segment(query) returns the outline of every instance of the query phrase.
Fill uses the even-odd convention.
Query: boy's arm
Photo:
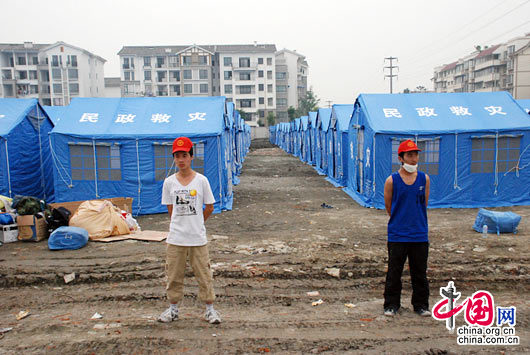
[[[205,222],[208,218],[209,218],[212,213],[214,209],[214,208],[213,204],[205,204],[205,207],[203,211],[203,216]]]
[[[425,193],[425,205],[427,208],[428,204],[429,197],[430,191],[430,177],[426,174],[425,173],[426,178]]]
[[[173,207],[172,203],[171,205],[166,205],[167,209],[168,209],[168,213],[171,218],[172,215]]]
[[[388,215],[391,216],[392,194],[393,196],[393,183],[392,176],[390,176],[386,179],[384,187],[384,194],[385,208],[387,212]]]

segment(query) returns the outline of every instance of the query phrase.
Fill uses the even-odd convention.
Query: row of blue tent
[[[29,195],[42,198],[49,202],[61,202],[118,197],[133,197],[133,215],[167,212],[166,208],[160,204],[162,185],[165,178],[175,171],[171,150],[173,140],[179,136],[188,136],[194,144],[194,159],[191,166],[209,179],[215,198],[214,211],[231,210],[233,201],[232,186],[238,184],[243,162],[250,146],[250,129],[232,103],[226,101],[225,97],[177,98],[74,98],[68,106],[46,107],[40,105],[36,99],[0,99],[0,195],[12,197],[16,195]]]
[[[322,108],[289,122],[283,122],[269,128],[270,142],[311,165],[333,185],[341,188],[362,206],[384,209],[384,185],[386,178],[400,167],[397,152],[398,145],[407,138],[415,141],[421,150],[419,169],[429,174],[431,181],[429,207],[440,208],[472,208],[490,206],[530,205],[530,115],[530,100],[516,100],[507,92],[485,93],[366,94],[360,94],[353,105],[334,105],[330,108]]]

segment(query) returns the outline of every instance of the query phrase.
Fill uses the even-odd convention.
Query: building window
[[[63,101],[62,98],[54,98],[53,101],[53,106],[61,106],[63,105]]]
[[[183,79],[192,79],[192,71],[189,69],[185,69],[187,70],[183,70]]]
[[[277,85],[276,90],[279,93],[287,92],[287,86],[285,85]]]
[[[268,84],[267,87],[267,91],[268,93],[272,93],[273,91],[273,86],[272,84]]]
[[[495,172],[495,138],[472,138],[471,173],[491,173]],[[514,171],[520,156],[520,147],[521,137],[498,137],[497,156],[497,168],[498,172],[503,172]]]
[[[69,55],[67,59],[67,65],[70,65],[72,67],[77,67],[77,56],[75,55]],[[131,62],[132,64],[132,60],[131,58]],[[131,66],[134,67],[134,65]]]
[[[69,90],[71,94],[79,94],[79,84],[77,83],[70,83],[69,86]]]
[[[149,81],[153,80],[152,79],[151,75],[152,75],[151,71],[146,70],[145,72],[144,70],[144,80]]]
[[[259,70],[258,72],[258,76],[259,78],[263,78],[264,77],[264,73],[263,70]]]
[[[223,61],[224,66],[231,66],[232,64],[232,57],[225,57],[224,56]]]
[[[24,56],[17,56],[17,65],[26,65],[26,57]]]
[[[264,104],[264,97],[259,97],[259,104],[262,105]]]
[[[241,72],[239,76],[239,79],[242,80],[251,80],[251,73],[249,72]]]
[[[38,85],[30,85],[30,94],[38,94]]]
[[[277,106],[287,106],[288,103],[286,98],[277,98]]]
[[[276,79],[280,80],[284,80],[287,79],[287,73],[285,72],[276,72]]]
[[[183,65],[188,66],[192,64],[192,60],[191,56],[182,56]]]
[[[28,77],[27,71],[17,71],[17,79],[22,80],[26,80]]]
[[[204,69],[200,69],[199,72],[199,79],[208,79],[208,70]]]
[[[224,79],[227,80],[231,80],[232,78],[232,71],[224,71]]]
[[[157,57],[157,62],[156,67],[159,68],[163,67],[165,64],[165,57]]]
[[[206,56],[199,56],[199,65],[207,65],[208,63],[208,57]]]
[[[125,81],[129,81],[131,80],[130,77],[130,73],[129,71],[125,71],[124,74],[124,79]]]
[[[264,62],[263,58],[261,57],[259,58],[258,59],[258,64],[263,64]]]
[[[268,98],[267,102],[267,106],[273,106],[273,98]]]
[[[250,85],[245,85],[243,86],[239,86],[239,94],[252,94],[252,86]]]
[[[62,93],[62,84],[53,84],[53,92],[56,93]]]
[[[153,147],[154,153],[155,177],[155,181],[163,181],[167,177],[175,173],[176,169],[172,153],[172,143],[155,144]],[[204,175],[205,142],[198,142],[193,144],[194,158],[192,162],[192,169]]]
[[[180,96],[181,94],[180,89],[180,85],[170,85],[171,96]]]
[[[37,71],[30,70],[29,73],[29,79],[32,80],[37,80]]]
[[[260,118],[264,118],[265,116],[265,111],[263,110],[259,110],[259,116]]]
[[[239,60],[239,67],[250,67],[250,58],[248,57],[240,57]]]
[[[272,65],[272,58],[267,58],[267,65],[270,66]]]
[[[187,94],[191,94],[193,92],[192,88],[192,84],[184,84],[184,93]]]
[[[264,91],[264,84],[258,84],[258,90],[260,91]]]
[[[38,65],[38,58],[37,56],[33,56],[32,59],[32,64],[34,65]]]
[[[251,108],[252,106],[252,100],[250,99],[242,99],[244,100],[239,100],[240,104],[240,107],[243,108]]]
[[[55,55],[52,55],[52,67],[58,67],[59,65],[59,56]]]
[[[208,93],[208,84],[200,84],[200,93]]]
[[[164,71],[158,71],[157,74],[157,80],[158,82],[162,82],[165,81],[166,76],[166,72]]]
[[[227,94],[232,94],[232,86],[231,84],[229,85],[224,85],[224,93]]]
[[[152,95],[152,85],[150,84],[146,84],[145,87],[145,95],[150,96]]]
[[[74,69],[70,68],[68,70],[68,76],[70,80],[78,80],[78,69]]]
[[[96,162],[94,159],[94,147],[90,144],[73,144],[69,143],[70,156],[70,160],[72,180],[94,180],[95,169],[97,172],[97,180],[106,181],[117,181],[121,180],[121,168],[120,147],[117,145],[111,145],[95,144],[95,152]]]
[[[143,57],[144,61],[144,66],[149,67],[151,66],[151,57],[145,56],[147,57]]]
[[[270,71],[267,71],[267,79],[272,79],[272,71],[268,70]]]
[[[173,81],[180,81],[180,71],[170,71],[170,79]]]
[[[167,87],[166,85],[157,85],[157,87],[158,91],[157,96],[168,96]]]

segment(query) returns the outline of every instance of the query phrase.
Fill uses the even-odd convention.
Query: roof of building
[[[105,78],[104,79],[104,86],[107,87],[120,87],[121,78],[119,77],[107,77]]]
[[[0,43],[0,51],[27,51],[29,50],[42,51],[50,49],[60,45],[70,47],[78,50],[83,52],[88,55],[95,57],[104,62],[106,62],[105,59],[86,50],[82,48],[68,44],[62,41],[58,41],[51,44],[38,44],[30,42],[26,42],[21,44],[4,44]]]
[[[499,44],[494,46],[493,46],[483,50],[478,54],[477,55],[475,58],[479,58],[484,57],[491,54],[498,48],[502,45]]]
[[[277,55],[286,52],[284,53],[288,53],[299,56],[300,57],[305,58],[305,56],[299,53],[295,50],[290,50],[285,48],[281,50],[280,50],[277,52],[276,53]]]
[[[170,45],[168,46],[124,46],[118,53],[118,55],[140,55],[138,56],[146,55],[146,56],[175,54],[193,46],[187,45]],[[232,52],[236,53],[239,52],[262,53],[276,52],[276,46],[273,44],[246,44],[242,45],[195,45],[197,47],[213,53],[218,52]]]
[[[455,68],[458,62],[459,61],[455,61],[455,62],[449,64],[443,67],[440,71],[444,71],[449,70]]]

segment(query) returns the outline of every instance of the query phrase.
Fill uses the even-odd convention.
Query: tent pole
[[[139,158],[139,146],[138,139],[136,139],[136,146],[137,166],[137,170],[138,190],[138,215],[140,214],[141,208],[141,187],[140,170],[139,163],[140,165]]]
[[[9,154],[8,149],[7,138],[5,138],[5,147],[6,155],[7,173],[8,179],[9,193],[9,197],[12,198],[12,192],[10,175],[10,171]]]
[[[98,193],[98,186],[97,177],[98,179],[97,172],[97,161],[96,152],[95,141],[96,140],[92,139],[93,147],[94,169],[94,173],[95,191],[95,195],[98,199],[100,197]]]
[[[38,105],[37,106],[37,120],[38,128],[39,148],[40,165],[41,175],[41,186],[43,193],[45,202],[47,198],[46,194],[46,190],[44,180],[43,160],[42,151],[41,127],[40,111]]]

